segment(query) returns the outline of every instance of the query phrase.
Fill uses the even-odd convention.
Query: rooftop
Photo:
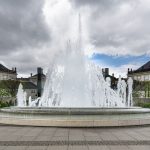
[[[146,63],[142,66],[136,70],[132,71],[133,70],[129,71],[128,69],[128,71],[129,74],[135,73],[146,72],[150,71],[150,61]]]
[[[31,82],[21,82],[23,86],[24,89],[37,89],[37,86]]]
[[[36,74],[30,77],[28,78],[37,78],[38,74]],[[42,77],[46,77],[46,75],[42,73],[41,75]]]
[[[0,64],[0,72],[12,73],[16,73],[16,68],[13,70],[11,70],[5,67],[4,65]]]
[[[142,66],[138,69],[136,70],[138,71],[149,70],[150,72],[150,61],[148,62]]]

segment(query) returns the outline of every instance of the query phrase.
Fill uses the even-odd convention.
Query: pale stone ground
[[[63,128],[41,127],[30,127],[8,126],[4,126],[0,125],[0,150],[150,150],[150,126],[144,127],[136,127],[116,128]]]

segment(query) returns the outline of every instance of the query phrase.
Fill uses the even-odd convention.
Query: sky
[[[150,52],[150,0],[0,0],[0,63],[10,68],[17,67],[19,76],[29,76],[31,72],[36,74],[36,67],[43,67],[45,72],[52,61],[57,57],[57,53],[63,51],[66,47],[66,43],[70,38],[73,42],[77,35],[78,15],[81,15],[82,28],[83,42],[85,55],[86,55],[95,63],[103,68],[108,66],[110,69],[110,73],[115,73],[116,76],[122,75],[124,78],[126,75],[128,67],[129,68],[137,69],[138,68],[149,60]]]

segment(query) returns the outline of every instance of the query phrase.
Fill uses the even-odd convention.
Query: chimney
[[[112,73],[112,77],[114,77],[114,73]]]
[[[43,73],[43,69],[40,67],[38,67],[37,70],[37,72],[41,73],[42,75]]]
[[[37,83],[38,93],[38,97],[41,97],[42,89],[42,79],[43,69],[40,67],[38,67],[37,70]]]
[[[109,68],[105,68],[105,76],[108,76],[109,74]]]

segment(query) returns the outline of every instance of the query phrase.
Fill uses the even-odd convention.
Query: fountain
[[[118,83],[117,90],[111,89],[111,80],[107,77],[105,82],[105,80],[102,73],[102,69],[98,66],[90,61],[86,58],[83,51],[84,49],[82,42],[82,36],[80,16],[79,17],[79,32],[77,42],[73,43],[69,40],[67,43],[66,51],[60,54],[58,54],[56,59],[52,63],[49,68],[47,78],[44,89],[44,92],[41,98],[31,102],[29,106],[46,107],[71,107],[69,108],[78,107],[82,108],[87,107],[107,107],[105,108],[112,107],[128,107],[132,106],[132,85],[133,83],[131,78],[128,79],[128,89],[130,89],[128,93],[128,99],[126,99],[126,90],[127,86],[125,81],[120,77]],[[19,97],[18,102],[21,101]]]
[[[0,120],[1,123],[14,124],[24,125],[57,126],[85,127],[112,126],[139,125],[146,124],[150,124],[150,110],[136,107],[133,107],[132,92],[133,79],[129,78],[127,83],[119,77],[116,91],[111,88],[111,79],[108,77],[104,79],[101,68],[87,59],[84,55],[82,42],[81,27],[81,22],[79,16],[79,33],[77,41],[73,43],[69,40],[67,43],[67,47],[65,51],[57,55],[57,56],[48,70],[47,77],[42,97],[35,100],[33,100],[29,96],[29,102],[28,107],[26,101],[26,94],[23,90],[22,84],[19,85],[17,97],[17,107],[13,107],[1,109],[0,115],[4,118]],[[145,118],[142,117],[144,113]]]

